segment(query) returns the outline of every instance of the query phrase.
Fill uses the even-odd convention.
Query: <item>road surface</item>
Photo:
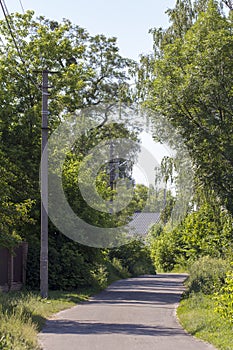
[[[186,277],[186,274],[159,274],[155,276],[149,275],[115,282],[104,291],[87,302],[82,303],[68,310],[62,311],[47,321],[46,325],[43,330],[39,335],[39,342],[44,350],[212,350],[216,349],[213,346],[198,340],[187,334],[182,328],[176,318],[176,308],[184,290],[183,283]]]

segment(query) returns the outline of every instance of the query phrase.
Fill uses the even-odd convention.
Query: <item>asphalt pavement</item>
[[[43,330],[39,335],[39,340],[40,344],[44,350],[214,350],[214,347],[189,335],[183,330],[178,321],[176,315],[176,310],[184,289],[183,283],[187,275],[183,274],[158,274],[154,276],[149,275],[118,281],[109,286],[106,290],[91,298],[88,302],[84,302],[70,309],[60,312],[47,321]]]

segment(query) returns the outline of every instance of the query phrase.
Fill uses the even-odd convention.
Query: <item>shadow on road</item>
[[[180,299],[180,291],[185,289],[183,285],[184,275],[176,275],[174,281],[170,281],[173,274],[168,274],[166,279],[164,274],[162,279],[159,274],[159,276],[141,276],[139,280],[139,278],[129,279],[122,281],[118,281],[112,284],[108,289],[96,296],[91,300],[90,299],[89,304],[99,304],[97,303],[106,304],[135,304],[140,305],[152,304],[156,307],[156,304],[176,304]]]
[[[45,333],[68,334],[80,334],[84,335],[97,334],[117,334],[132,335],[155,336],[176,336],[180,334],[184,335],[184,331],[179,328],[170,328],[158,326],[147,326],[140,324],[128,324],[106,323],[98,323],[82,322],[63,320],[50,320],[48,323],[48,327],[42,332]]]

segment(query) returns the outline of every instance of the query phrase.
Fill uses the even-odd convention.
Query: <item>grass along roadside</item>
[[[135,259],[135,263],[131,268],[131,273],[123,265],[120,259],[114,258],[110,261],[106,260],[106,266],[100,266],[100,268],[94,277],[92,287],[73,292],[54,291],[50,291],[48,299],[41,299],[39,293],[33,292],[0,293],[0,350],[38,350],[39,346],[37,340],[37,334],[42,328],[47,318],[60,311],[71,307],[82,301],[88,300],[90,296],[98,293],[116,280],[132,277],[138,274],[146,274],[150,273],[150,267],[147,262],[138,260],[138,252],[142,252],[141,243],[134,247],[136,250],[131,254],[130,259],[131,264]],[[127,259],[125,259],[125,266],[128,264]]]
[[[99,289],[93,288],[80,291],[81,292],[66,292],[58,291],[50,292],[48,299],[41,299],[39,293],[31,292],[20,292],[5,294],[0,292],[0,350],[35,350],[39,349],[37,338],[37,334],[42,328],[47,318],[53,314],[60,311],[71,307],[82,301],[88,300],[89,297],[99,291]]]
[[[233,350],[233,324],[226,320],[220,317],[219,314],[214,311],[215,307],[215,303],[212,295],[206,295],[202,293],[192,293],[188,298],[184,298],[181,302],[177,310],[177,315],[180,322],[184,329],[194,336],[210,343],[214,345],[217,349],[222,350]]]

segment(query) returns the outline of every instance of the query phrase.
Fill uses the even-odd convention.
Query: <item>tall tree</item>
[[[28,11],[24,15],[16,14],[10,16],[7,21],[0,21],[0,73],[0,133],[1,149],[9,164],[13,164],[17,169],[17,182],[15,193],[18,199],[12,202],[22,203],[29,198],[36,201],[32,214],[36,222],[34,227],[25,225],[21,235],[29,240],[29,266],[28,276],[31,284],[35,287],[35,279],[38,278],[40,215],[39,171],[40,159],[41,117],[41,70],[46,69],[59,72],[50,76],[49,128],[51,133],[67,115],[83,108],[104,104],[108,107],[114,104],[128,103],[132,97],[129,92],[130,70],[134,65],[134,61],[119,56],[119,50],[116,44],[116,38],[108,38],[103,35],[91,36],[85,29],[73,24],[68,20],[64,20],[60,23],[41,17],[35,19],[33,11]],[[63,252],[70,251],[70,260],[65,258],[68,254],[64,253],[63,267],[70,277],[70,286],[79,283],[75,278],[75,274],[71,271],[74,264],[70,262],[73,256],[73,261],[86,263],[90,260],[94,271],[94,265],[103,258],[100,251],[83,247],[75,243],[71,244],[66,237],[61,238],[50,222],[50,257],[59,259]],[[96,140],[89,140],[85,136],[76,145],[76,151],[80,160],[94,144]],[[54,287],[60,272],[58,267],[50,266],[50,282]],[[75,183],[66,178],[66,183],[75,187]],[[15,220],[13,227],[18,226],[19,221]],[[5,188],[0,183],[1,191]],[[80,275],[85,275],[84,268]],[[103,118],[102,125],[107,121]]]
[[[233,200],[232,196],[233,186],[232,176],[233,166],[233,147],[232,132],[233,128],[232,117],[233,111],[232,80],[233,62],[230,58],[233,50],[232,23],[231,17],[227,18],[221,14],[216,1],[209,0],[206,12],[201,12],[196,22],[181,35],[177,35],[171,42],[163,41],[161,55],[154,61],[154,71],[153,88],[148,103],[150,107],[167,118],[179,131],[188,148],[193,159],[196,174],[203,184],[212,188],[221,199],[223,204],[233,213]]]
[[[6,247],[10,249],[19,243],[22,239],[22,229],[26,223],[30,222],[32,223],[33,221],[30,217],[30,210],[34,202],[26,197],[29,195],[25,190],[24,198],[26,198],[21,202],[22,195],[21,197],[20,191],[23,191],[23,188],[20,188],[22,184],[21,179],[22,179],[24,183],[27,183],[28,179],[17,167],[15,164],[11,163],[4,153],[0,149],[0,246]]]

